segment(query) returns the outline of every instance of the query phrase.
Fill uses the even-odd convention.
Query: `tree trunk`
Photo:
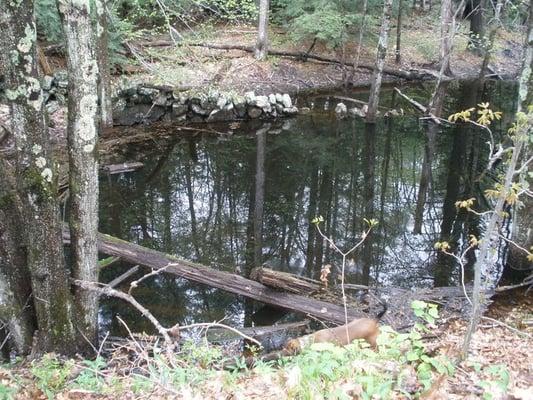
[[[479,249],[478,258],[474,267],[474,278],[472,315],[462,348],[463,358],[467,354],[472,336],[476,329],[479,321],[482,307],[485,300],[481,291],[481,278],[482,268],[489,268],[493,265],[495,256],[492,250],[496,248],[499,241],[499,229],[506,200],[515,176],[522,150],[525,144],[527,153],[527,141],[522,138],[530,132],[531,116],[526,126],[512,136],[513,146],[506,169],[505,177],[500,188],[500,193],[486,228],[484,236]],[[527,36],[524,48],[524,56],[521,74],[519,80],[517,113],[527,113],[531,94],[533,55],[533,11],[530,7]]]
[[[23,226],[16,204],[14,188],[10,187],[10,191],[6,190],[10,185],[3,181],[0,175],[0,196],[2,204],[0,211],[0,320],[5,322],[14,348],[19,355],[30,354],[33,336],[36,327],[34,319],[35,313],[31,300],[31,289],[30,274],[26,262],[25,241],[21,231],[17,232],[9,227],[19,227]],[[4,168],[8,167],[0,159],[0,165]]]
[[[454,20],[452,12],[452,0],[442,0],[441,5],[441,21],[440,44],[439,50],[440,60],[440,69],[444,75],[451,76],[452,72],[450,66],[450,57],[452,48],[454,32]]]
[[[14,173],[10,178],[11,173],[4,168],[0,169],[4,181],[11,178],[16,179],[16,195],[20,200],[19,211],[23,225],[9,228],[23,230],[25,242],[28,243],[27,264],[30,272],[37,323],[39,332],[33,345],[36,353],[52,351],[67,354],[73,353],[75,349],[75,333],[72,322],[72,301],[67,271],[64,258],[58,207],[55,166],[49,147],[49,139],[45,116],[42,91],[38,77],[36,43],[36,28],[33,11],[35,6],[32,0],[9,1],[1,0],[0,5],[3,15],[0,21],[3,40],[0,55],[6,68],[6,95],[11,112],[11,131],[14,137],[17,150]]]
[[[96,42],[96,57],[100,74],[100,78],[98,92],[99,90],[101,122],[103,127],[113,127],[113,121],[112,103],[111,92],[111,79],[108,48],[109,43],[108,24],[108,12],[106,0],[95,0],[96,15],[96,31],[97,35]]]
[[[498,27],[501,22],[500,20],[503,6],[503,0],[498,0],[496,6],[494,18],[491,21],[489,27],[489,33],[488,42],[483,50],[484,56],[482,64],[480,69],[479,78],[484,79],[486,71],[489,65],[490,60],[493,49],[495,37],[498,29]]]
[[[533,199],[527,195],[523,197],[524,206],[520,208],[517,207],[514,218],[512,237],[515,242],[528,249],[533,246]],[[524,55],[524,68],[529,65],[530,72],[533,67],[533,6],[530,6],[529,13],[528,35],[526,41]],[[520,85],[521,89],[529,88],[520,94],[520,109],[526,112],[528,105],[533,104],[533,90],[530,89],[531,85],[532,75],[522,74]],[[531,267],[531,263],[527,258],[527,254],[514,246],[510,246],[509,263],[513,268],[526,270]],[[526,149],[521,161],[525,162],[533,156],[533,150],[530,144]],[[526,174],[520,178],[525,181],[528,179]],[[525,182],[523,187],[527,187],[527,182]]]
[[[468,18],[470,21],[470,33],[469,46],[472,51],[476,54],[481,55],[482,44],[485,33],[485,20],[484,15],[486,11],[486,0],[470,0],[467,4],[466,10],[465,10],[468,14]]]
[[[402,14],[403,0],[399,0],[398,9],[397,19],[396,40],[396,52],[395,63],[400,65],[401,61],[401,40],[402,18]]]
[[[385,0],[384,3],[380,34],[378,43],[376,60],[368,105],[368,109],[366,117],[366,121],[370,123],[375,122],[379,100],[380,90],[385,60],[387,52],[387,44],[390,27],[390,23],[393,0]]]
[[[59,10],[62,17],[67,47],[67,62],[69,85],[67,137],[69,157],[69,181],[70,199],[69,220],[71,233],[72,273],[74,279],[92,282],[98,282],[97,255],[98,209],[98,181],[97,142],[100,117],[98,103],[98,66],[96,61],[95,34],[91,21],[89,3],[70,0],[59,3]],[[88,342],[97,343],[98,294],[76,286],[75,291],[75,304],[79,328],[85,337],[78,343],[88,351]]]
[[[255,188],[255,201],[253,226],[254,238],[254,262],[256,268],[262,265],[263,222],[264,203],[265,193],[265,166],[266,144],[266,139],[268,128],[261,128],[256,133],[257,140]]]
[[[269,0],[260,0],[259,5],[259,13],[258,34],[255,52],[255,57],[259,60],[263,60],[267,56],[268,52],[268,24],[269,4]]]

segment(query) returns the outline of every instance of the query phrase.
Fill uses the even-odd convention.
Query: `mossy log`
[[[136,265],[145,266],[154,269],[164,269],[165,273],[220,289],[258,301],[305,314],[311,315],[322,320],[340,324],[345,323],[344,310],[342,306],[296,294],[273,289],[261,283],[248,279],[236,274],[218,270],[199,264],[177,258],[171,255],[130,243],[109,235],[99,234],[98,239],[98,250],[105,255],[120,257],[124,261]],[[362,312],[349,307],[348,312],[348,319],[355,319],[367,316]],[[65,242],[70,240],[68,232],[63,231]]]

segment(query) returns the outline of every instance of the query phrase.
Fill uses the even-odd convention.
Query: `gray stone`
[[[249,106],[247,112],[248,116],[252,119],[255,119],[260,117],[263,111],[261,108],[254,106]]]
[[[235,114],[240,118],[244,118],[246,116],[247,112],[247,107],[246,103],[242,102],[238,102],[240,103],[234,103]]]
[[[360,109],[356,107],[349,109],[348,112],[351,116],[365,117],[365,113]]]
[[[256,97],[254,92],[253,91],[249,91],[244,94],[245,101],[249,104],[252,104],[255,100]]]
[[[226,98],[223,94],[221,95],[220,95],[216,102],[216,107],[220,109],[225,108],[223,107],[227,104],[227,100]]]
[[[283,94],[282,97],[282,103],[285,108],[291,108],[292,106],[292,101],[289,95],[287,94]]]
[[[54,77],[47,75],[45,75],[42,80],[42,89],[47,91],[51,90]]]
[[[167,94],[163,92],[160,92],[156,97],[154,100],[154,104],[158,106],[167,106]]]
[[[173,103],[172,106],[172,114],[176,117],[178,117],[186,114],[188,110],[188,106],[183,104],[175,103]]]
[[[200,105],[201,103],[201,98],[197,97],[191,97],[189,100],[190,103],[192,104],[196,104]]]
[[[276,102],[281,104],[283,102],[283,98],[282,94],[278,93],[275,94],[276,100]]]
[[[210,114],[210,111],[203,108],[198,104],[194,103],[190,105],[190,109],[196,114],[199,115],[206,116]]]
[[[207,119],[207,122],[212,122],[229,121],[233,120],[235,117],[235,113],[234,115],[233,109],[224,108],[222,109],[217,109],[213,110]]]
[[[156,98],[159,94],[159,90],[154,88],[150,88],[141,86],[139,86],[137,90],[137,92],[139,95],[148,97],[152,99],[152,100]]]
[[[345,104],[341,102],[342,103],[338,103],[335,108],[335,113],[338,115],[345,115],[347,112],[347,108]]]
[[[287,115],[294,115],[298,113],[298,108],[294,106],[293,107],[283,108],[283,113]]]
[[[282,114],[283,112],[283,108],[284,108],[281,104],[277,104],[275,105],[275,109],[277,113],[278,114]]]
[[[277,101],[276,99],[276,95],[274,94],[269,94],[268,98],[271,105],[275,105]]]
[[[53,77],[54,85],[58,87],[66,89],[68,86],[68,76],[67,71],[63,70],[57,70],[59,71],[55,71]]]
[[[271,106],[270,102],[267,96],[257,96],[254,102],[250,104],[260,108],[266,113],[270,113],[272,109]]]

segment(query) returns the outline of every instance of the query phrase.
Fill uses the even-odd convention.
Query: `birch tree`
[[[497,248],[497,244],[500,239],[499,228],[501,224],[504,207],[510,197],[516,195],[512,186],[519,172],[526,173],[527,161],[520,167],[521,154],[525,149],[527,155],[527,147],[531,140],[533,121],[533,112],[529,111],[531,96],[531,91],[533,59],[533,31],[532,10],[530,10],[527,35],[524,50],[524,55],[521,74],[519,80],[518,97],[517,120],[513,132],[510,136],[512,143],[510,150],[504,178],[497,190],[498,196],[486,228],[484,236],[480,243],[478,256],[474,269],[474,278],[472,315],[462,348],[463,356],[467,355],[472,336],[475,331],[479,321],[482,307],[484,300],[481,288],[482,268],[494,262],[495,253],[492,249]]]
[[[269,4],[269,0],[259,0],[259,15],[258,30],[258,34],[255,52],[255,57],[259,60],[263,60],[267,56],[268,52],[268,24]]]
[[[385,0],[384,2],[380,33],[377,49],[377,54],[374,69],[368,105],[368,109],[366,117],[366,121],[371,123],[375,121],[378,105],[384,65],[387,52],[387,45],[390,28],[390,24],[393,0]]]
[[[97,256],[98,210],[98,177],[97,144],[100,117],[98,103],[98,68],[96,56],[95,34],[91,20],[91,5],[100,1],[88,2],[72,0],[59,0],[58,4],[62,19],[67,48],[67,64],[69,85],[67,134],[69,158],[69,186],[70,196],[69,221],[71,237],[72,273],[74,279],[83,281],[98,282]],[[95,343],[97,339],[98,296],[96,292],[78,287],[74,289],[76,310],[79,328],[90,343]]]
[[[439,48],[440,64],[441,73],[448,76],[453,75],[450,66],[450,57],[452,48],[455,24],[455,19],[452,13],[452,0],[441,0],[441,8],[440,12],[441,16],[440,44]]]
[[[46,123],[42,90],[37,70],[36,31],[33,0],[22,0],[16,1],[0,0],[0,22],[3,39],[1,43],[0,56],[6,69],[6,97],[10,108],[11,122],[10,130],[15,142],[16,153],[13,160],[1,159],[0,175],[3,186],[0,192],[2,203],[7,202],[10,206],[1,209],[20,223],[16,226],[7,227],[10,233],[21,230],[23,242],[29,247],[25,255],[32,291],[31,301],[34,307],[38,332],[35,336],[33,347],[36,352],[54,351],[68,354],[75,350],[75,332],[72,322],[72,299],[64,257],[57,194],[57,173],[49,146],[49,137]],[[3,293],[14,293],[21,288],[17,285],[9,287],[18,279],[4,267],[2,273],[7,274],[8,280],[4,281]],[[16,335],[16,327],[10,326],[10,334]],[[21,349],[27,351],[26,344]]]

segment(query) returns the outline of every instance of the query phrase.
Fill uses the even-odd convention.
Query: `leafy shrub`
[[[317,39],[323,42],[330,47],[334,48],[339,46],[348,40],[348,35],[359,22],[362,16],[359,14],[355,2],[344,1],[340,0],[333,1],[321,0],[278,0],[273,3],[274,21],[285,25],[294,41],[299,41],[307,39]]]

